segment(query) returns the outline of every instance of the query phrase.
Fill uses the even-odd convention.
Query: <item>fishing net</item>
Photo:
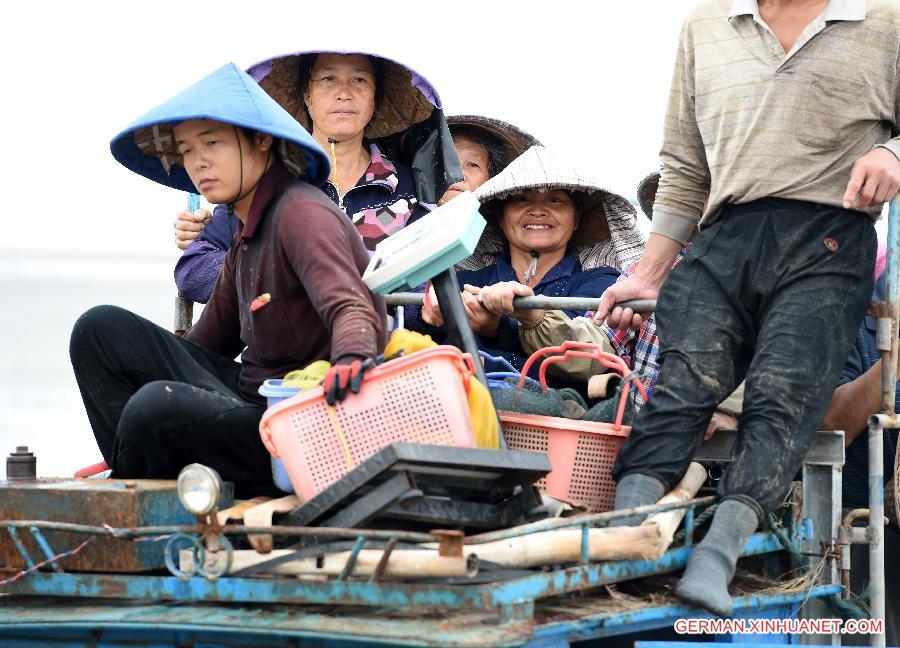
[[[500,381],[492,381],[491,393],[496,409],[501,411],[557,417],[595,422],[614,423],[624,384],[621,382],[610,397],[589,403],[576,391],[570,388],[555,389],[549,388],[544,392],[537,386],[527,383],[522,388],[518,388],[516,379],[507,378]],[[622,423],[630,426],[637,409],[634,395],[637,391],[630,388]]]

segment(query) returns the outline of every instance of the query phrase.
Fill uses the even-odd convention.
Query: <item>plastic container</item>
[[[617,430],[613,424],[580,421],[556,417],[498,412],[505,438],[510,449],[546,453],[550,459],[552,470],[546,477],[536,482],[536,486],[550,495],[568,501],[576,501],[585,505],[593,513],[605,512],[613,509],[615,490],[615,483],[611,475],[611,470],[625,437],[630,433],[630,426],[621,426]]]
[[[535,485],[556,498],[583,503],[593,514],[614,509],[615,483],[611,475],[611,470],[623,442],[630,432],[630,427],[621,424],[630,384],[626,383],[622,390],[616,421],[611,424],[529,414],[498,412],[505,438],[510,449],[547,453],[553,470]],[[537,351],[524,365],[521,373],[520,386],[524,383],[528,370],[537,359],[549,354],[563,354],[546,358],[539,369],[541,386],[546,390],[546,371],[548,366],[572,357],[590,358],[623,375],[631,373],[626,364],[617,356],[603,352],[599,346],[585,343],[566,342],[558,347],[550,347]],[[635,383],[646,401],[646,393],[640,381],[635,379]]]
[[[465,191],[448,202],[378,243],[362,278],[371,291],[381,294],[386,294],[403,289],[412,290],[471,255],[474,251],[487,224],[479,212],[480,204],[471,192]]]
[[[467,400],[468,379],[475,373],[472,357],[451,346],[436,346],[383,364],[367,372],[360,394],[349,396],[333,408],[326,405],[322,387],[298,394],[274,405],[265,412],[260,423],[260,432],[264,443],[275,458],[281,459],[296,493],[308,500],[385,446],[396,441],[463,447],[476,447]]]
[[[293,387],[282,387],[283,379],[268,379],[259,387],[258,392],[267,398],[267,407],[271,407],[297,394],[300,389]],[[271,464],[273,481],[278,488],[287,493],[294,493],[294,489],[291,483],[286,469],[282,461],[274,456],[271,456]]]

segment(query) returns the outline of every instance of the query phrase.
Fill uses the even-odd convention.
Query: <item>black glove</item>
[[[364,361],[354,360],[350,365],[337,365],[330,368],[326,373],[323,384],[326,401],[331,406],[344,399],[349,391],[355,394],[359,393],[365,371],[376,365],[370,357]]]

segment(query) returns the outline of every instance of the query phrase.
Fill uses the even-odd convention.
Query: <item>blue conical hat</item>
[[[282,160],[290,172],[316,186],[321,185],[330,175],[330,163],[326,153],[306,130],[244,72],[230,62],[136,120],[111,141],[110,148],[114,157],[127,168],[158,183],[180,190],[198,193],[184,168],[182,158],[175,144],[173,126],[189,119],[209,119],[270,134],[278,140]]]

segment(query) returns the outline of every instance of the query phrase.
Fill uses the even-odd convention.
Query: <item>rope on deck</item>
[[[706,508],[704,511],[695,518],[693,530],[695,532],[708,520],[712,517],[719,503],[715,503]],[[683,528],[673,536],[673,544],[683,541],[687,531]]]
[[[0,587],[13,583],[25,576],[55,562],[64,558],[72,556],[78,553],[95,539],[92,537],[84,541],[75,548],[65,552],[60,553],[41,562],[34,565],[34,566],[19,572],[13,576],[4,580],[0,581]]]
[[[767,520],[772,531],[779,540],[784,549],[788,552],[800,567],[815,576],[809,580],[817,581],[825,567],[827,556],[822,559],[818,565],[812,566],[810,557],[800,552],[787,536],[781,524],[771,511],[767,516]],[[848,598],[844,599],[839,595],[832,596],[825,599],[834,613],[843,620],[854,619],[866,619],[870,617],[865,602],[869,595],[869,589],[868,584],[860,595],[850,593]],[[810,586],[816,583],[811,581]]]

